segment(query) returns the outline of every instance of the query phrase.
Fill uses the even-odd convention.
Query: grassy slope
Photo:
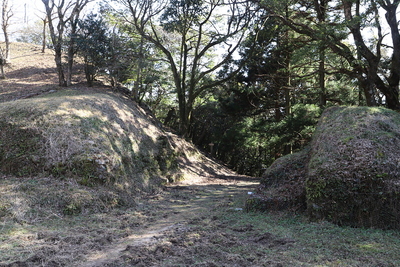
[[[153,125],[138,108],[134,109],[121,99],[111,95],[95,93],[91,94],[83,93],[78,90],[67,90],[34,98],[3,103],[0,109],[1,122],[12,132],[3,131],[3,135],[6,139],[2,144],[6,162],[23,160],[26,164],[16,169],[2,164],[3,172],[8,171],[16,175],[36,175],[48,170],[52,175],[73,174],[75,169],[79,176],[93,175],[93,177],[79,177],[95,181],[103,179],[110,183],[114,181],[118,183],[125,182],[127,169],[131,166],[123,161],[133,161],[137,158],[146,157],[150,161],[154,160],[155,154],[159,153],[158,140],[162,134],[160,129]],[[26,137],[13,145],[8,145],[17,133]],[[140,166],[136,166],[136,173],[144,172]],[[87,174],[85,167],[91,172]],[[33,140],[28,140],[30,135]]]
[[[98,210],[98,201],[103,201],[107,207],[111,206],[129,204],[130,195],[136,195],[141,192],[157,192],[163,184],[173,181],[193,178],[191,174],[201,172],[205,175],[214,176],[229,172],[228,170],[204,157],[193,146],[174,135],[163,131],[152,121],[140,107],[123,97],[116,94],[88,91],[83,88],[76,88],[45,94],[38,97],[2,103],[0,107],[0,124],[2,128],[0,135],[0,169],[4,174],[22,177],[43,176],[56,181],[54,187],[58,188],[57,181],[68,179],[79,186],[84,186],[78,199],[64,200],[72,197],[67,193],[56,201],[52,201],[56,213],[81,213],[83,209],[92,207]],[[111,196],[98,196],[89,188],[104,187]],[[10,201],[5,201],[2,206],[14,206]],[[54,200],[57,200],[57,194],[53,194]],[[51,192],[58,192],[56,188]]]
[[[151,123],[140,109],[122,98],[102,93],[85,93],[78,90],[64,90],[59,92],[43,95],[39,97],[3,103],[0,107],[0,124],[2,128],[0,135],[0,169],[4,174],[22,177],[47,177],[47,189],[42,180],[25,185],[20,191],[31,191],[31,196],[25,200],[32,205],[21,210],[7,194],[2,194],[2,205],[4,210],[19,220],[32,220],[30,213],[35,213],[38,218],[52,214],[72,214],[86,212],[90,210],[101,210],[120,205],[131,204],[130,195],[143,191],[159,190],[162,175],[171,175],[178,171],[177,160],[178,153],[161,141],[168,140],[161,130]],[[44,201],[40,196],[46,196]],[[165,156],[160,160],[159,155]],[[104,188],[99,190],[94,188]]]
[[[0,82],[0,102],[9,101],[41,93],[52,89],[57,82],[57,77],[53,54],[51,50],[46,50],[45,53],[41,53],[41,49],[38,45],[19,43],[11,43],[11,63],[5,66],[5,72],[7,79]]]

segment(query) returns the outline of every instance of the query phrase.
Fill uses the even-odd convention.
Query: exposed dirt
[[[213,262],[219,266],[235,265],[240,266],[224,258],[223,252],[212,249],[217,239],[219,244],[226,246],[230,246],[237,241],[235,236],[229,236],[222,231],[209,231],[220,226],[225,227],[230,225],[222,226],[218,216],[222,216],[224,212],[242,213],[243,202],[246,192],[255,188],[256,180],[239,176],[235,177],[226,177],[228,180],[212,178],[202,184],[168,186],[164,192],[138,204],[151,209],[151,217],[145,227],[136,229],[134,233],[108,246],[104,247],[99,251],[93,251],[85,256],[85,261],[81,266],[161,266],[196,265],[209,266]],[[236,231],[254,231],[251,226],[238,229]],[[205,252],[203,260],[200,256]],[[272,236],[270,242],[274,241]],[[251,263],[244,260],[247,264]]]
[[[7,79],[0,81],[0,102],[9,101],[34,96],[50,90],[57,82],[57,75],[53,55],[50,50],[46,50],[45,53],[41,53],[41,49],[39,46],[35,45],[16,43],[12,43],[10,48],[11,50],[11,62],[5,66],[5,74]]]

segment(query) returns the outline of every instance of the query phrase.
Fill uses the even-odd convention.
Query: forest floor
[[[225,177],[203,177],[202,182],[169,185],[156,194],[146,195],[138,198],[135,206],[114,209],[108,212],[62,216],[55,214],[28,222],[12,219],[1,219],[0,224],[0,266],[197,266],[400,266],[400,236],[398,232],[369,229],[358,229],[341,227],[325,222],[312,223],[306,220],[304,216],[283,212],[275,213],[247,212],[242,208],[249,192],[253,192],[257,184],[257,179],[243,176],[227,176]],[[52,181],[45,178],[23,178],[1,177],[0,193],[6,194],[16,188],[21,191],[29,192],[29,185],[37,186],[42,183],[53,189]]]
[[[0,266],[187,266],[400,266],[400,232],[342,227],[325,222],[309,222],[304,215],[285,212],[248,212],[243,209],[248,193],[255,191],[259,179],[228,172],[214,177],[198,171],[197,176],[177,184],[171,184],[156,193],[143,195],[135,199],[135,205],[116,208],[103,212],[84,213],[73,215],[62,215],[49,211],[47,218],[42,218],[31,212],[29,220],[24,220],[26,204],[21,196],[34,194],[38,188],[58,188],[60,181],[46,177],[15,177],[0,174],[0,195],[11,197],[24,215],[7,216],[8,207],[0,204]],[[33,46],[20,54],[6,72],[8,79],[0,82],[0,103],[34,96],[51,90],[57,82],[51,60],[37,64],[42,56],[39,51],[31,56]],[[72,180],[62,180],[66,188],[78,191],[82,187]],[[19,64],[26,64],[24,72]],[[17,46],[22,51],[27,46]],[[36,67],[29,66],[36,63]]]

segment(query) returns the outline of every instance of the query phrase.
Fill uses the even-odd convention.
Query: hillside
[[[5,74],[7,79],[0,82],[0,103],[2,102],[24,98],[32,96],[51,90],[57,82],[57,77],[53,54],[50,50],[46,50],[45,53],[41,53],[41,47],[36,45],[19,43],[11,43],[11,64],[5,65]]]

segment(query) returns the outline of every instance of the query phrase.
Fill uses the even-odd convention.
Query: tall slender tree
[[[400,1],[396,0],[373,0],[369,1],[351,0],[322,2],[324,1],[304,1],[291,3],[295,16],[288,18],[281,13],[274,1],[260,1],[261,6],[270,12],[272,16],[280,18],[282,22],[290,27],[299,34],[307,36],[313,40],[323,42],[326,47],[347,61],[350,68],[340,70],[345,74],[357,79],[364,94],[367,105],[373,106],[378,104],[378,95],[382,94],[387,107],[396,110],[400,109],[399,96],[400,66],[400,37],[396,14]],[[391,37],[388,44],[383,43],[385,37],[382,25],[383,21],[379,18],[380,10],[384,10],[386,22],[390,29]],[[366,27],[374,28],[377,36],[373,43],[364,35]],[[345,27],[349,31],[354,41],[354,45],[348,42],[348,35],[344,32]],[[325,10],[326,20],[322,21],[322,5],[330,8]],[[387,59],[382,56],[384,50],[391,55]]]
[[[46,28],[47,30],[47,26],[48,20],[46,15],[44,18],[41,18],[42,24],[43,22],[42,33],[42,48],[41,52],[44,53],[45,53],[45,51],[47,43],[47,32]]]
[[[325,41],[323,38],[319,43],[318,52],[319,56],[318,77],[318,83],[320,90],[320,99],[319,104],[321,107],[325,107],[327,103],[327,100],[325,84],[325,75],[326,71],[325,68],[326,46]],[[323,25],[326,21],[327,12],[328,4],[330,0],[314,0],[314,4],[317,16],[318,23],[319,25]]]
[[[2,2],[1,25],[4,37],[5,42],[4,57],[4,64],[10,62],[10,44],[9,31],[10,21],[12,17],[14,14],[12,8],[12,7],[9,2],[9,0],[3,0]]]

